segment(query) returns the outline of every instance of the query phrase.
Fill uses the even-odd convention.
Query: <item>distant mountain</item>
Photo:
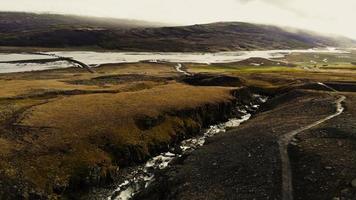
[[[279,27],[237,22],[224,22],[191,26],[169,27],[160,24],[141,21],[116,19],[46,14],[3,12],[0,15],[0,45],[5,46],[26,46],[49,47],[100,47],[106,49],[111,49],[133,51],[217,51],[240,50],[285,49],[306,48],[330,46],[356,46],[356,41],[343,37],[329,37],[301,30],[296,30],[290,31]]]
[[[301,30],[295,31],[289,31],[279,27],[255,24],[236,22],[222,22],[218,23],[206,24],[199,25],[176,27],[148,28],[144,29],[130,29],[115,34],[116,39],[112,38],[112,43],[107,44],[109,48],[132,50],[138,50],[142,49],[149,50],[155,50],[159,49],[163,51],[218,51],[241,50],[285,49],[293,49],[332,46],[336,47],[345,46],[355,46],[356,41],[343,37],[329,37],[314,33]]]
[[[156,27],[163,26],[164,24],[148,22],[144,21],[110,18],[104,18],[84,16],[69,15],[49,14],[21,13],[23,12],[0,12],[0,33],[29,32],[39,32],[62,29],[79,29],[83,28],[102,29],[104,28],[109,29],[124,29],[128,28],[151,27]]]

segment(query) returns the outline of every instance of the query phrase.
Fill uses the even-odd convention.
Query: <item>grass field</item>
[[[293,63],[294,63],[301,67],[309,69],[322,69],[326,70],[333,69],[338,70],[336,69],[345,70],[354,70],[356,69],[356,65],[352,63],[356,62],[356,52],[352,51],[347,50],[351,53],[340,54],[324,53],[307,53],[309,54],[296,53],[290,54],[281,60]]]
[[[312,81],[356,81],[356,65],[352,64],[356,60],[356,55],[353,51],[349,54],[336,54],[314,53],[293,53],[282,59],[276,59],[276,61],[280,61],[281,65],[267,65],[265,66],[243,65],[235,63],[227,64],[213,64],[209,65],[195,64],[190,64],[187,66],[190,73],[211,73],[232,75],[239,77],[252,86],[267,87],[279,87],[299,82]],[[311,59],[315,60],[316,64],[310,62]]]
[[[261,67],[245,66],[236,66],[238,67],[232,66],[226,66],[202,65],[196,65],[191,68],[191,72],[198,73],[204,72],[219,73],[264,73],[285,72],[296,72],[301,71],[301,69],[293,67],[281,66],[265,66]]]

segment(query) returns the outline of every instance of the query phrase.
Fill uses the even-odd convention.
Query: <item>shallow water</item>
[[[299,53],[339,53],[341,54],[349,52],[332,48],[326,48],[324,49],[289,50],[277,50],[255,51],[240,51],[230,52],[208,53],[180,53],[158,52],[104,52],[82,51],[68,51],[44,52],[47,54],[53,54],[62,57],[70,57],[87,64],[91,66],[97,66],[102,64],[115,63],[133,63],[143,61],[157,62],[188,63],[204,63],[208,64],[215,63],[226,63],[235,62],[254,57],[258,57],[270,59],[277,58],[283,58],[284,56],[294,52]],[[67,62],[62,62],[61,64],[55,63],[47,63],[43,64],[33,63],[20,64],[0,63],[0,73],[4,73],[50,69],[72,67],[73,65]],[[56,58],[53,56],[47,55],[25,54],[12,54],[0,53],[0,62],[9,61],[36,59]]]
[[[326,48],[324,49],[317,49],[295,50],[277,50],[255,51],[240,51],[230,52],[208,53],[171,53],[163,52],[151,53],[143,52],[139,53],[127,52],[99,52],[77,51],[69,51],[49,52],[47,53],[53,54],[64,57],[72,57],[77,60],[79,60],[91,65],[96,65],[108,63],[121,63],[145,61],[163,61],[177,63],[224,63],[240,61],[249,58],[253,57],[272,58],[282,58],[286,55],[294,52],[303,53],[323,53],[327,52],[334,53],[345,53],[345,51],[334,49],[336,48]]]
[[[39,71],[55,69],[66,68],[75,66],[73,64],[66,61],[55,61],[57,62],[43,63],[15,63],[17,64],[11,63],[0,63],[0,73],[9,73],[20,72],[35,71]]]
[[[44,55],[34,54],[22,53],[0,53],[0,62],[4,62],[20,60],[24,60],[41,59],[48,59],[53,58],[52,56]]]

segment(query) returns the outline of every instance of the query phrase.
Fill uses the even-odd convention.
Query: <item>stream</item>
[[[243,115],[238,118],[231,118],[226,122],[211,126],[200,135],[189,139],[184,140],[176,147],[169,150],[171,151],[164,152],[159,155],[152,158],[142,165],[135,167],[136,168],[126,175],[124,181],[118,184],[117,188],[112,192],[108,195],[107,200],[128,200],[135,196],[134,195],[148,187],[152,183],[155,181],[155,175],[158,170],[162,170],[167,168],[176,159],[189,154],[200,147],[204,145],[207,139],[214,136],[218,134],[225,133],[227,130],[238,127],[242,123],[250,119],[252,113],[258,110],[261,104],[265,103],[268,98],[260,95],[253,95],[254,101],[256,104],[251,103],[247,105],[238,106],[237,111]],[[177,152],[177,148],[179,149]]]

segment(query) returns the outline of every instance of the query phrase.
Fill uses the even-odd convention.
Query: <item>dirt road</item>
[[[335,105],[336,103],[336,112],[333,114],[308,125],[292,131],[286,134],[281,136],[278,142],[280,147],[281,160],[282,170],[282,199],[285,200],[293,200],[293,190],[292,177],[291,166],[288,151],[288,147],[296,135],[302,132],[317,126],[339,115],[344,111],[344,106],[343,108],[342,103],[346,98],[345,96],[341,96],[340,98],[336,100]]]

